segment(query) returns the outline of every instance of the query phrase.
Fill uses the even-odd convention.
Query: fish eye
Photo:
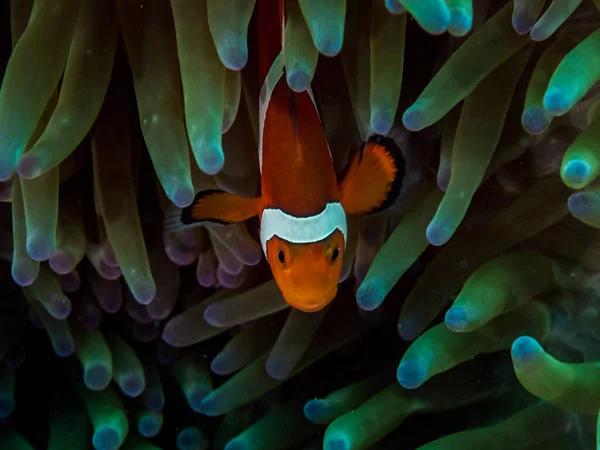
[[[278,255],[278,259],[281,264],[285,264],[285,255],[283,251],[284,250],[279,250]]]
[[[334,262],[336,261],[339,256],[339,250],[336,246],[332,252],[331,257],[331,261]]]

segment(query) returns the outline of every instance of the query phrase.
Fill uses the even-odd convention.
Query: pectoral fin
[[[192,204],[185,208],[176,210],[166,218],[165,223],[167,230],[173,230],[193,226],[215,224],[225,225],[244,221],[258,214],[260,198],[245,198],[234,195],[221,190],[213,189],[199,192],[196,196]]]
[[[346,176],[339,186],[342,196],[342,204],[346,213],[353,215],[370,214],[382,211],[392,205],[400,193],[405,173],[405,160],[396,143],[390,138],[378,135],[370,138],[366,143],[361,151],[354,158]]]

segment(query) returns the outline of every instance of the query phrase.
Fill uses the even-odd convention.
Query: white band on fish
[[[261,242],[265,256],[268,258],[267,251],[267,243],[274,235],[291,243],[301,244],[318,242],[326,238],[339,228],[344,237],[344,245],[346,245],[347,239],[347,227],[346,214],[340,202],[332,202],[327,204],[324,210],[320,213],[316,215],[308,217],[297,217],[288,214],[279,209],[265,209],[262,214],[260,234]]]

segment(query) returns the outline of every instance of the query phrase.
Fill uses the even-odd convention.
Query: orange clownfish
[[[273,56],[270,65],[263,72],[259,111],[260,124],[259,157],[261,176],[261,196],[254,198],[243,198],[218,189],[199,192],[193,203],[179,212],[170,222],[171,228],[211,224],[229,224],[243,221],[257,215],[260,221],[260,241],[276,282],[286,302],[293,307],[306,312],[319,311],[333,300],[336,295],[347,238],[347,214],[356,215],[378,212],[391,205],[399,194],[405,169],[401,151],[392,139],[381,136],[371,137],[353,159],[344,179],[338,184],[328,144],[311,88],[300,94],[291,90],[286,82],[283,51],[273,48],[272,39],[259,48],[260,65],[269,59],[269,50]]]

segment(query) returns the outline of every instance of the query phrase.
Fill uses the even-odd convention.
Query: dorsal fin
[[[322,212],[328,203],[340,200],[336,177],[327,141],[311,91],[295,92],[289,88],[284,71],[283,31],[285,6],[283,0],[259,0],[258,21],[259,45],[264,46],[259,48],[260,73],[262,81],[261,87],[259,116],[260,124],[259,160],[262,174],[261,182],[262,206],[272,208],[280,208],[287,213],[297,217],[308,217]]]

